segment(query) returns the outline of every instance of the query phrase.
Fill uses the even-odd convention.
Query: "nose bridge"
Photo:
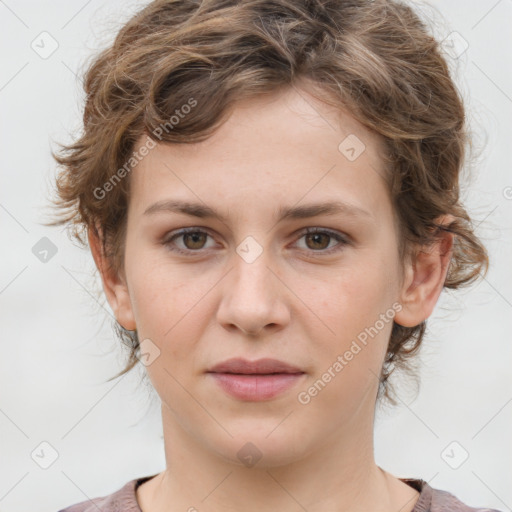
[[[276,293],[275,286],[275,277],[269,268],[272,264],[271,250],[261,244],[252,236],[247,236],[236,248],[236,255],[234,259],[233,286],[233,290],[240,298],[247,297],[262,303],[265,302],[271,302]]]
[[[282,299],[283,285],[271,269],[275,266],[272,260],[270,248],[265,248],[254,237],[247,237],[237,246],[233,261],[234,267],[230,273],[228,281],[224,283],[222,298],[218,313],[219,321],[225,325],[234,325],[246,332],[258,332],[268,324],[281,324],[287,320],[287,309]]]

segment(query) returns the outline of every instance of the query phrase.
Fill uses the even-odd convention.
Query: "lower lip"
[[[242,400],[253,401],[261,401],[270,399],[284,392],[293,386],[305,375],[304,373],[288,374],[256,375],[248,375],[221,373],[210,373],[223,390],[232,397]]]

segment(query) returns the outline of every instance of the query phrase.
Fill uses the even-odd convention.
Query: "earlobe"
[[[92,228],[88,228],[88,238],[93,258],[101,278],[104,292],[109,303],[119,324],[126,329],[131,331],[136,329],[136,325],[129,294],[129,291],[124,276],[112,269],[106,256],[103,251],[102,245],[97,235],[93,232]]]
[[[411,261],[407,267],[400,302],[402,306],[402,310],[396,314],[395,319],[396,323],[405,327],[415,327],[428,318],[431,314],[437,302],[443,288],[452,254],[453,248],[453,234],[446,231],[441,231],[438,239],[433,244],[419,248],[415,255],[411,257]]]

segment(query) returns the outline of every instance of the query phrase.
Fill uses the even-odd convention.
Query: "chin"
[[[312,441],[304,438],[305,433],[302,428],[298,433],[288,425],[278,425],[282,418],[278,421],[272,420],[246,420],[238,422],[236,427],[226,425],[227,430],[232,434],[232,438],[226,435],[220,439],[212,440],[208,443],[213,451],[227,462],[243,467],[260,469],[283,466],[298,461],[308,454],[307,446],[312,445]]]

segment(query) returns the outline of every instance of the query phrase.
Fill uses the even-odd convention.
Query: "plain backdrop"
[[[64,0],[48,2],[0,0],[2,63],[0,70],[1,144],[0,230],[3,238],[0,272],[0,321],[2,352],[0,360],[0,512],[55,511],[74,503],[113,492],[132,478],[155,474],[165,468],[158,399],[141,381],[142,367],[119,379],[106,381],[123,367],[125,356],[112,331],[111,311],[105,302],[97,302],[98,286],[90,253],[70,241],[65,230],[42,226],[49,212],[46,206],[56,168],[49,151],[59,142],[67,142],[79,128],[83,96],[79,77],[88,57],[108,42],[118,28],[143,2]],[[429,325],[420,364],[421,385],[417,394],[412,382],[402,381],[398,407],[379,407],[375,430],[377,464],[400,477],[423,478],[436,488],[448,490],[470,505],[492,507],[503,511],[512,509],[512,384],[511,379],[512,345],[512,183],[511,158],[512,110],[512,0],[440,0],[414,4],[434,20],[431,28],[444,43],[456,81],[464,97],[475,136],[474,159],[464,174],[464,199],[490,252],[491,268],[486,278],[464,292],[443,293]]]

